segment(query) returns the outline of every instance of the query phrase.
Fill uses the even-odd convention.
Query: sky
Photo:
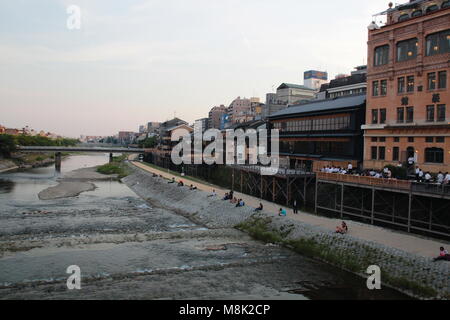
[[[290,0],[15,0],[0,1],[0,125],[21,128],[27,125],[35,129],[49,131],[70,137],[85,135],[113,135],[120,131],[137,131],[139,126],[151,121],[165,121],[176,116],[191,123],[197,119],[206,117],[213,106],[223,104],[228,105],[237,97],[260,97],[264,103],[266,93],[273,92],[283,82],[303,84],[303,72],[309,70],[328,71],[330,80],[340,73],[349,74],[355,66],[366,64],[367,50],[367,27],[372,20],[372,15],[387,8],[388,0],[326,0],[320,1]],[[66,10],[71,5],[79,6],[81,12],[80,29],[69,29],[66,24],[71,15]]]

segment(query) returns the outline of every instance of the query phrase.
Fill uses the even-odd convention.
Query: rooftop
[[[355,95],[343,97],[332,99],[319,100],[310,102],[303,104],[289,107],[274,114],[268,117],[271,120],[279,118],[285,118],[294,115],[322,112],[332,111],[338,109],[350,108],[359,106],[365,103],[366,99],[366,94],[358,94],[360,95]]]
[[[314,91],[316,90],[307,87],[303,85],[300,85],[288,83],[284,83],[280,85],[277,90],[289,88],[301,89],[303,90]]]

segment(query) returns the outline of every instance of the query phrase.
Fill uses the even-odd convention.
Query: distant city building
[[[195,125],[201,125],[202,131],[203,132],[204,132],[209,129],[209,118],[201,118],[203,119],[199,119],[195,121]]]
[[[360,66],[349,76],[341,77],[337,77],[329,83],[321,85],[320,92],[316,95],[318,100],[325,99],[334,98],[357,94],[366,93],[367,89],[367,77],[366,79],[367,67],[365,66]]]
[[[220,129],[222,116],[227,113],[227,109],[228,108],[223,105],[218,106],[214,107],[210,110],[208,120],[209,118],[209,125],[208,123],[209,128],[211,128]]]
[[[278,103],[285,104],[286,106],[298,104],[307,101],[314,99],[315,97],[316,90],[307,87],[303,85],[292,84],[288,83],[282,83],[277,89],[277,99]]]
[[[328,79],[328,75],[327,72],[318,71],[314,70],[312,70],[304,72],[304,86],[310,89],[316,90],[320,90],[321,85],[327,83]]]
[[[139,128],[139,133],[141,133],[141,134],[145,132],[145,126],[144,125],[140,125]]]
[[[147,125],[146,132],[150,135],[152,135],[157,134],[161,124],[160,122],[148,122]]]
[[[159,132],[159,139],[158,144],[160,149],[165,150],[165,151],[170,150],[170,146],[171,144],[166,140],[170,139],[171,130],[174,128],[181,126],[181,125],[188,126],[187,122],[178,118],[175,118],[164,122],[160,124],[158,134]]]
[[[126,131],[120,131],[118,134],[118,142],[125,145],[130,144],[133,142],[135,135],[135,133],[134,132]]]

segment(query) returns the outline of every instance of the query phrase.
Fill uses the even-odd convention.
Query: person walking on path
[[[297,199],[294,199],[293,206],[293,212],[294,214],[298,214],[298,204]]]

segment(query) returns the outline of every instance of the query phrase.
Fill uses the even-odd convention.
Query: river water
[[[209,230],[169,210],[152,207],[134,193],[125,185],[116,181],[95,181],[96,189],[73,198],[43,201],[36,195],[44,189],[58,184],[57,180],[61,174],[81,168],[100,165],[108,161],[108,155],[75,155],[63,160],[61,173],[56,173],[53,166],[0,174],[0,299],[121,299],[125,298],[144,299],[321,299],[405,299],[404,295],[386,288],[380,291],[369,291],[363,279],[301,256],[281,247],[267,245],[253,240],[243,233],[233,229]],[[82,271],[82,290],[67,290],[67,266],[78,265]]]

